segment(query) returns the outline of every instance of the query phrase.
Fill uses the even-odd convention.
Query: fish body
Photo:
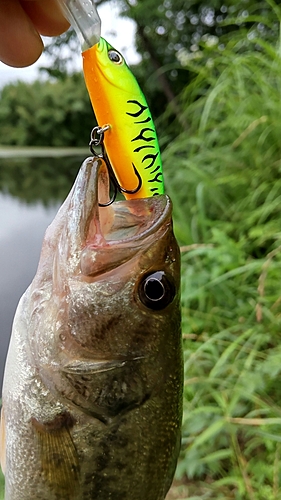
[[[108,195],[108,177],[106,165],[100,159],[92,158],[84,162],[73,188],[45,235],[36,276],[20,301],[15,317],[5,369],[0,437],[1,462],[5,473],[5,500],[163,500],[171,484],[179,451],[182,407],[182,361],[179,294],[179,250],[173,234],[171,216],[171,202],[165,195],[143,199],[117,202],[107,207],[100,207],[98,201],[104,203]]]
[[[143,198],[164,193],[164,189],[161,156],[155,128],[147,102],[143,93],[121,54],[117,51],[104,39],[100,37],[100,42],[89,49],[83,52],[83,64],[85,80],[99,127],[109,124],[110,128],[104,133],[104,145],[109,161],[120,186],[126,190],[135,190],[138,185],[138,179],[135,172],[135,168],[142,179],[142,187],[135,193],[125,193],[125,198]]]

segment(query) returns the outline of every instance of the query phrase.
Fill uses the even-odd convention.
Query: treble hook
[[[110,127],[110,125],[106,125],[102,127],[97,126],[92,129],[90,136],[90,140],[89,145],[91,153],[96,157],[100,158],[105,160],[104,156],[104,152],[102,147],[102,154],[98,154],[93,147],[97,147],[103,144],[104,132],[108,130]],[[117,194],[117,187],[110,174],[110,170],[109,173],[110,181],[112,182],[114,191],[113,195],[107,203],[100,203],[99,201],[99,206],[101,207],[105,207],[109,206],[115,201]],[[108,169],[108,163],[105,161],[105,162]]]
[[[110,162],[103,144],[101,144],[103,158],[107,166],[111,180],[116,187],[119,192],[127,194],[134,194],[138,192],[141,188],[142,184],[142,179],[138,171],[133,163],[132,164],[135,174],[138,180],[138,184],[136,188],[132,190],[128,190],[128,189],[122,187],[119,183],[116,177]]]
[[[110,199],[107,203],[100,203],[99,201],[99,207],[107,207],[114,203],[115,199],[116,201],[117,193],[117,186],[113,183],[112,182],[114,191],[112,197]]]
[[[128,190],[124,188],[117,182],[119,191],[126,194],[134,194],[138,192],[141,189],[142,185],[142,179],[138,171],[133,163],[132,164],[133,168],[136,176],[138,180],[138,186],[133,190]]]
[[[103,140],[104,138],[104,132],[111,128],[108,124],[101,127],[94,127],[91,133],[89,147],[92,154],[104,160],[108,168],[109,176],[114,188],[114,192],[112,198],[107,203],[103,204],[99,203],[99,206],[104,207],[111,205],[115,201],[117,194],[117,190],[122,193],[127,194],[135,194],[141,189],[142,185],[142,179],[137,169],[133,163],[132,164],[135,174],[138,180],[138,184],[136,188],[132,190],[127,189],[122,187],[119,183],[116,177],[108,157],[105,149]],[[102,152],[101,154],[97,154],[93,147],[101,146]]]

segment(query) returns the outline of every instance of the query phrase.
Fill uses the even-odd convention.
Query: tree
[[[88,144],[90,131],[96,124],[91,106],[82,75],[78,73],[65,77],[63,81],[37,81],[31,84],[20,82],[8,85],[2,90],[0,112],[0,144],[7,145],[57,146],[61,147],[72,146],[84,146]]]
[[[253,0],[188,0],[118,0],[122,16],[128,17],[135,22],[137,27],[136,38],[136,47],[142,58],[141,63],[133,69],[148,100],[154,117],[163,116],[163,111],[169,106],[171,113],[179,118],[182,126],[186,127],[186,123],[182,118],[177,96],[193,76],[182,64],[181,53],[185,51],[195,53],[201,45],[215,38],[222,49],[226,36],[241,29],[256,31],[258,35],[268,39],[274,37],[279,26],[274,16],[274,9],[278,8],[279,0],[276,5],[272,0],[264,0],[257,2]],[[61,47],[66,43],[73,44],[73,50],[78,50],[78,44],[75,45],[75,35],[70,32],[62,38],[51,42],[47,50],[53,54],[52,69],[48,70],[50,74],[64,73],[66,69],[65,63],[61,58]],[[99,0],[96,4],[109,3],[113,0]],[[168,122],[173,121],[171,115]]]
[[[210,37],[214,37],[223,42],[225,35],[245,27],[258,29],[260,35],[269,38],[273,31],[278,30],[278,23],[274,17],[273,10],[267,1],[254,2],[250,0],[246,0],[238,2],[234,0],[149,0],[119,0],[122,15],[133,19],[137,26],[136,46],[143,58],[147,67],[148,74],[154,73],[158,81],[158,86],[165,95],[167,102],[171,102],[187,83],[189,76],[180,63],[178,56],[181,50],[196,51],[202,42],[206,41]],[[269,25],[263,24],[266,18]]]

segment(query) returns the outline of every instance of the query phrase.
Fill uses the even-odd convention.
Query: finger
[[[37,30],[41,35],[50,36],[55,36],[59,35],[64,32],[69,28],[69,24],[63,15],[58,3],[57,0],[21,0],[22,7],[28,15]]]
[[[22,67],[30,65],[38,59],[43,49],[43,43],[38,33],[34,27],[30,19],[26,14],[18,0],[10,0],[6,1],[0,0],[0,60],[11,66],[18,67]]]

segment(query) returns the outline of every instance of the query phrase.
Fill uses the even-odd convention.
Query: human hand
[[[68,29],[69,25],[62,13],[56,0],[0,0],[0,60],[8,65],[16,67],[23,67],[31,65],[38,59],[42,52],[43,48],[43,43],[40,35],[51,36],[56,36],[62,33]]]

